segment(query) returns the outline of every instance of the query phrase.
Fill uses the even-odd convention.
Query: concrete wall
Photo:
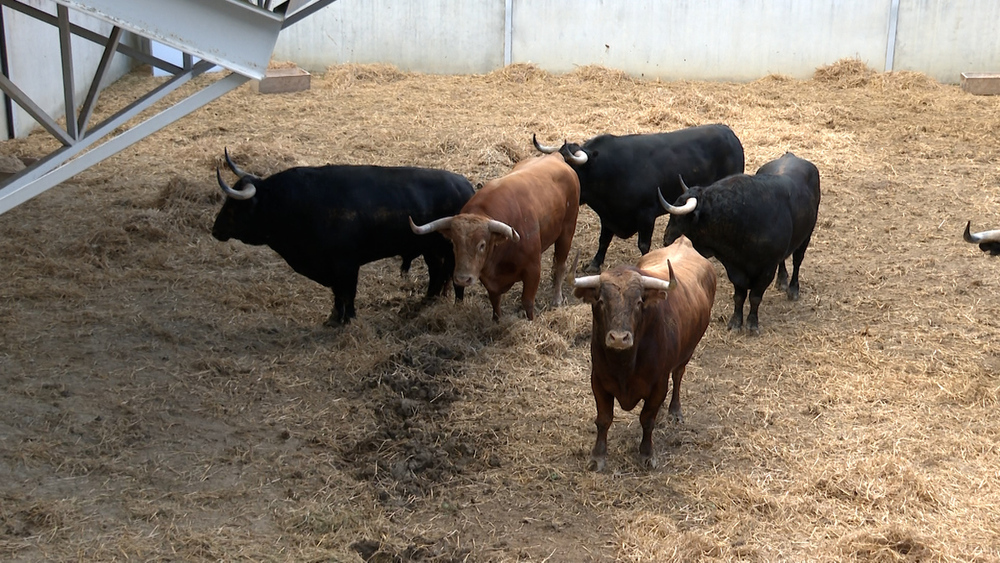
[[[633,75],[671,79],[747,81],[772,73],[808,78],[817,67],[847,56],[857,56],[878,69],[884,62],[889,11],[885,3],[862,0],[815,1],[787,0],[713,0],[687,1],[637,0],[580,0],[570,11],[562,0],[520,0],[515,2],[512,52],[515,61],[531,61],[548,70],[564,73],[579,65],[596,64],[619,69]]]
[[[36,103],[51,115],[58,118],[65,116],[59,36],[57,28],[10,9],[3,7],[4,31],[6,36],[10,79]],[[74,62],[74,80],[76,100],[78,104],[83,102],[103,53],[103,46],[73,35],[71,45]],[[15,136],[24,136],[38,126],[34,119],[14,103],[14,120]],[[70,22],[105,35],[111,32],[110,25],[70,10]],[[132,69],[132,60],[121,55],[116,55],[104,82],[105,86]],[[24,3],[53,15],[57,12],[53,0],[29,0]],[[0,110],[0,138],[7,138],[6,112]],[[127,33],[124,40],[135,42]]]
[[[900,0],[899,18],[894,65],[894,70],[911,70],[925,73],[942,82],[958,83],[962,72],[1000,72],[1000,3],[995,0],[958,0],[951,2],[944,0]]]
[[[290,60],[309,70],[322,70],[330,65],[347,62],[364,63],[390,63],[404,70],[444,74],[463,74],[487,72],[503,66],[504,44],[504,0],[339,0],[281,33],[272,58],[276,60]]]
[[[564,0],[340,0],[281,34],[273,58],[293,61],[310,70],[321,71],[332,64],[385,62],[403,69],[433,73],[485,73],[502,67],[505,61],[530,62],[552,72],[567,72],[580,65],[599,64],[650,78],[748,81],[774,73],[808,79],[817,67],[855,56],[877,70],[917,70],[945,83],[958,83],[962,71],[1000,72],[1000,3],[995,0],[898,0],[897,34],[890,36],[893,0],[578,0],[569,3]],[[892,67],[886,69],[887,51],[893,53]]]

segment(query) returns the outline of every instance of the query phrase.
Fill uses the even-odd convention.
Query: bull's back
[[[462,213],[472,213],[484,215],[503,222],[514,228],[522,237],[537,233],[543,250],[552,244],[559,235],[565,222],[571,219],[574,224],[578,209],[580,184],[576,174],[570,166],[564,162],[559,153],[522,161],[509,174],[490,181],[474,195],[462,209]]]
[[[661,190],[667,201],[674,202],[681,193],[680,176],[688,186],[707,185],[727,176],[743,173],[745,165],[744,151],[741,143],[730,127],[720,124],[711,124],[662,133],[624,136],[617,137],[609,135],[597,137],[586,144],[587,148],[599,152],[600,164],[581,174],[581,187],[584,193],[584,201],[596,210],[604,203],[612,207],[633,207],[651,210],[657,214],[666,213],[658,203],[657,190]]]
[[[293,169],[277,175],[277,183],[282,193],[272,196],[281,200],[275,221],[281,223],[288,239],[278,244],[299,248],[276,249],[284,256],[288,254],[310,267],[314,261],[328,261],[332,258],[361,263],[398,255],[415,256],[424,252],[430,245],[447,246],[443,237],[419,237],[409,229],[409,216],[417,223],[426,223],[444,216],[456,214],[473,195],[474,189],[466,178],[448,171],[422,168],[331,165],[324,167]]]
[[[641,258],[637,265],[644,273],[664,280],[669,280],[669,267],[673,269],[678,285],[677,291],[668,296],[668,300],[681,301],[696,309],[707,310],[709,316],[714,299],[717,282],[714,268],[710,262],[695,250],[690,240],[686,236],[682,236],[666,247],[651,251]]]

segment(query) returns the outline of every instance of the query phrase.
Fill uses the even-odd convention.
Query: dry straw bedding
[[[997,425],[998,262],[960,240],[966,219],[979,228],[1000,227],[999,99],[971,96],[913,73],[880,74],[846,59],[802,81],[774,75],[748,84],[639,81],[605,68],[585,67],[558,77],[523,64],[480,76],[430,76],[379,66],[339,66],[315,76],[308,92],[262,97],[247,85],[0,218],[0,559],[37,560],[612,561],[1000,561],[1000,461]],[[421,263],[403,280],[396,259],[363,267],[357,322],[342,331],[322,327],[332,301],[327,290],[294,273],[270,249],[212,240],[208,230],[221,203],[213,172],[227,146],[240,166],[263,175],[294,165],[332,162],[439,167],[465,174],[479,186],[531,153],[531,133],[547,144],[596,134],[664,131],[713,121],[730,124],[745,145],[749,171],[789,150],[816,163],[822,174],[821,216],[803,267],[801,301],[791,304],[776,290],[765,294],[759,338],[726,332],[732,288],[721,269],[713,320],[682,384],[683,425],[662,424],[654,438],[661,466],[647,471],[637,464],[638,413],[616,413],[606,473],[586,472],[595,412],[588,382],[590,311],[583,303],[548,308],[551,289],[543,285],[538,320],[529,323],[517,309],[519,287],[504,298],[504,318],[494,325],[483,289],[469,291],[465,303],[417,306],[427,280]],[[158,80],[135,72],[104,91],[98,111],[112,113]],[[0,144],[2,154],[35,159],[53,148],[46,134]],[[598,219],[584,207],[574,244],[588,257],[597,247]],[[608,265],[636,261],[635,239],[612,242]]]

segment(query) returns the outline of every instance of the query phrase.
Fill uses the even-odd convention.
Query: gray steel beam
[[[183,72],[183,68],[133,48],[125,44],[119,44],[116,51],[143,64],[148,64],[171,74]],[[55,26],[59,25],[56,17],[38,9],[15,0],[0,0],[0,5],[22,13],[40,21]],[[106,37],[93,31],[71,23],[70,28],[73,34],[98,44],[105,45]]]
[[[65,145],[71,144],[73,140],[48,114],[5,76],[0,73],[0,89],[22,108],[45,129],[58,140]]]
[[[250,77],[263,78],[279,31],[330,4],[335,0],[289,0],[271,12],[265,9],[271,2],[258,0],[257,5],[240,0],[175,0],[167,6],[159,0],[57,0],[57,15],[53,16],[18,0],[0,0],[0,4],[57,27],[59,31],[67,123],[66,131],[5,76],[0,75],[0,88],[64,145],[28,168],[0,183],[0,214],[5,212],[170,124],[248,81]],[[168,71],[173,77],[91,129],[87,129],[105,75],[115,52]],[[74,118],[75,107],[71,42],[71,34],[105,45],[104,53],[78,117]],[[213,68],[217,63],[237,72],[220,79],[156,115],[110,138],[116,130],[195,77]],[[182,68],[122,44],[121,37],[124,29],[177,48],[184,54]],[[115,24],[109,38],[73,24],[69,20],[70,7]],[[192,65],[192,54],[204,59]],[[219,25],[225,26],[226,33],[219,33]]]
[[[44,166],[23,171],[32,173],[15,176],[16,182],[0,189],[0,214],[5,212],[99,162],[117,153],[138,141],[196,110],[248,81],[249,77],[231,73],[176,104],[74,159],[69,160],[83,142],[53,154],[47,160],[37,163]],[[104,136],[102,131],[128,119],[133,112],[129,110],[128,115],[121,115],[112,123],[107,123],[95,129],[89,137],[95,142]],[[199,69],[199,74],[214,65],[208,62],[200,62],[194,66]],[[152,104],[156,100],[146,100],[142,109]],[[141,110],[136,106],[134,114]],[[39,170],[48,170],[39,174]]]
[[[63,82],[66,131],[68,136],[74,140],[78,138],[77,122],[75,116],[75,88],[71,42],[71,34],[69,20],[69,10],[60,4],[57,8],[58,28],[59,32],[61,61]]]
[[[81,108],[78,120],[78,130],[84,132],[91,116],[101,89],[101,84],[109,68],[118,44],[124,31],[119,27],[114,27],[110,35],[100,62],[96,71],[86,98],[84,103]]]
[[[215,63],[249,77],[263,79],[283,21],[282,16],[263,9],[243,0],[173,0],[167,3],[160,0],[56,0],[56,2],[141,35]]]
[[[306,2],[301,1],[290,0],[280,5],[275,10],[286,14],[282,26],[282,30],[294,24],[334,2],[336,0],[320,0],[310,5],[303,7]]]

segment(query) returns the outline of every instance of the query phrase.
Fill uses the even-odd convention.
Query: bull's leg
[[[612,423],[614,414],[614,395],[598,387],[592,374],[592,387],[597,409],[597,416],[595,422],[597,429],[597,434],[588,465],[588,470],[600,472],[605,469],[607,456],[607,439],[608,431]]]
[[[759,326],[758,313],[758,309],[763,297],[763,291],[751,290],[750,293],[750,310],[747,316],[747,331],[754,335],[759,335],[760,331]]]
[[[728,330],[740,331],[743,326],[743,311],[748,291],[747,288],[734,285],[734,292],[733,296],[734,304],[734,311],[728,323]]]
[[[747,316],[747,330],[752,334],[759,335],[758,310],[759,306],[762,301],[763,295],[775,276],[775,268],[772,268],[768,271],[764,272],[757,278],[753,280],[750,289],[750,310]]]
[[[682,378],[686,370],[686,362],[674,369],[672,375],[672,385],[671,400],[668,409],[668,413],[671,419],[677,423],[682,423],[683,419],[680,402],[680,389]]]
[[[565,275],[567,267],[565,258],[559,263],[555,254],[553,257],[552,279],[553,289],[553,293],[552,306],[560,306],[563,302],[562,287],[563,283],[562,282]]]
[[[535,299],[540,283],[541,274],[540,264],[529,267],[525,273],[523,280],[522,305],[529,321],[534,319],[534,307]]]
[[[348,324],[356,315],[355,306],[355,301],[359,272],[359,267],[355,265],[338,270],[332,290],[334,298],[334,306],[328,319],[324,324],[328,326],[335,327]]]
[[[668,382],[664,377],[661,382],[656,385],[649,397],[645,399],[639,418],[643,432],[639,448],[639,461],[645,467],[654,469],[657,465],[652,443],[652,438],[658,413],[666,396]]]
[[[492,316],[492,320],[495,322],[499,322],[501,309],[500,306],[502,294],[500,293],[494,292],[487,290],[489,299],[491,304],[493,313]]]
[[[447,282],[450,275],[446,275],[446,266],[444,258],[429,251],[423,255],[428,271],[429,279],[426,297],[428,300],[440,295],[444,295]]]
[[[599,239],[599,247],[597,252],[591,262],[584,269],[584,273],[595,274],[599,274],[606,257],[607,250],[614,235],[612,231],[602,221]]]
[[[783,259],[778,265],[777,277],[776,278],[775,288],[781,291],[787,291],[789,288],[788,273]]]
[[[442,295],[447,295],[447,282],[452,279],[452,284],[455,294],[455,302],[458,303],[464,301],[464,286],[459,286],[453,282],[453,277],[455,266],[455,259],[454,254],[450,249],[444,254],[443,267],[443,272],[445,279],[445,286],[442,291]]]
[[[807,237],[805,241],[793,252],[793,269],[791,279],[787,288],[787,295],[789,300],[795,301],[799,299],[799,273],[801,264],[810,241],[811,237]]]
[[[651,250],[653,232],[655,227],[655,221],[650,222],[641,226],[638,232],[638,248],[643,256]]]

